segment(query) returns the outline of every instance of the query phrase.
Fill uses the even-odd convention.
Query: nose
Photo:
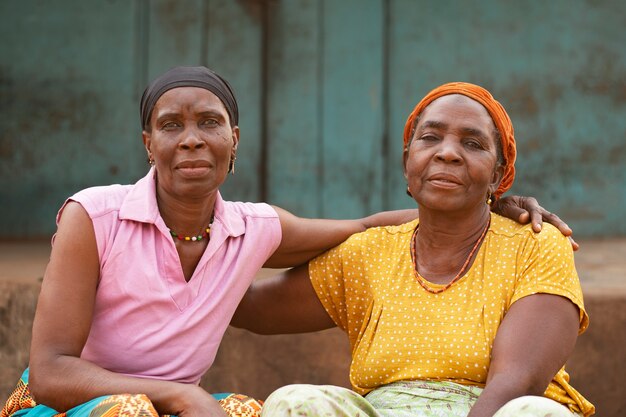
[[[459,152],[459,146],[458,141],[453,138],[449,138],[445,137],[440,143],[436,153],[435,154],[436,159],[443,162],[456,163],[461,162],[462,158]]]
[[[179,143],[179,147],[186,150],[197,149],[204,147],[206,143],[202,140],[201,135],[199,131],[193,127],[189,127],[184,130]]]

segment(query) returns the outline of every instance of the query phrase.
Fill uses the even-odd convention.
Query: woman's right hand
[[[195,385],[189,385],[182,399],[182,408],[176,413],[178,417],[227,417],[227,415],[217,400],[202,388]]]

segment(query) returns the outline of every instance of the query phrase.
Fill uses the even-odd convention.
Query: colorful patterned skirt
[[[0,412],[0,417],[159,417],[150,400],[144,395],[140,394],[136,395],[126,394],[99,397],[71,409],[61,414],[55,410],[44,405],[38,405],[31,396],[28,384],[28,368],[22,375],[15,389]],[[213,394],[229,417],[260,417],[262,402],[241,394],[222,393],[224,394]]]

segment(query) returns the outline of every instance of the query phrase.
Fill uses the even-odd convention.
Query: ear
[[[407,163],[409,155],[409,152],[410,142],[408,146],[404,148],[403,153],[403,157],[402,155],[403,161],[403,174],[406,180],[408,180],[407,167]]]
[[[494,170],[492,177],[491,183],[489,186],[489,194],[494,194],[495,192],[498,188],[503,178],[505,170],[505,166],[501,164],[497,164]]]
[[[144,130],[142,132],[142,137],[145,149],[146,149],[148,156],[151,154],[151,133],[148,132]]]
[[[240,135],[240,131],[238,126],[234,126],[232,128],[233,148],[232,146],[231,154],[233,157],[236,156]]]

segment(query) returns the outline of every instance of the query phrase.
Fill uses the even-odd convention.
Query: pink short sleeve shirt
[[[237,306],[258,271],[277,248],[281,240],[281,226],[276,211],[266,204],[227,202],[218,195],[209,243],[189,282],[185,280],[179,258],[169,231],[159,213],[156,201],[153,170],[134,185],[116,185],[86,189],[69,198],[83,205],[93,221],[100,259],[100,276],[91,331],[80,357],[111,371],[128,375],[197,384],[212,364],[222,337]]]

